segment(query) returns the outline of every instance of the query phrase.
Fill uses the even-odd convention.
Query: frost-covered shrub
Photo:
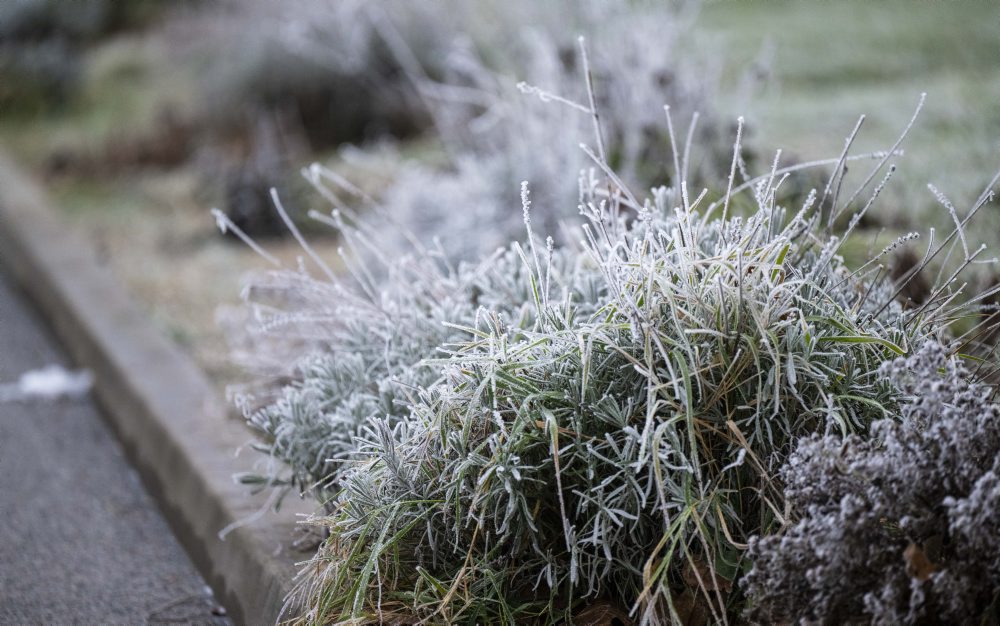
[[[440,80],[419,76],[415,81],[430,109],[450,160],[447,168],[414,165],[385,192],[384,204],[414,232],[439,237],[449,254],[469,259],[519,237],[521,226],[516,207],[519,182],[528,180],[536,203],[535,223],[560,240],[562,221],[575,221],[578,188],[576,172],[596,164],[578,145],[593,135],[591,104],[601,111],[602,141],[591,148],[614,167],[619,177],[638,190],[671,183],[672,156],[663,105],[670,103],[680,142],[685,142],[689,128],[699,148],[699,158],[685,162],[704,164],[710,172],[732,153],[712,107],[716,72],[689,33],[698,3],[616,3],[585,1],[540,3],[530,2],[483,3],[480,12],[460,18],[457,27],[465,36],[452,46]],[[592,57],[587,64],[575,34],[584,33]],[[585,86],[590,78],[597,86],[590,103]],[[687,177],[692,185],[701,168],[692,168]],[[547,100],[563,101],[555,107]]]
[[[449,324],[472,326],[483,309],[520,324],[528,324],[533,314],[528,308],[521,262],[510,250],[481,264],[452,268],[437,259],[409,257],[387,268],[388,275],[380,285],[360,290],[316,280],[297,272],[277,272],[256,282],[250,298],[261,298],[271,281],[296,295],[282,300],[281,310],[257,306],[258,320],[265,332],[280,334],[282,344],[302,346],[307,356],[294,366],[295,383],[285,387],[264,406],[247,410],[250,423],[262,432],[268,454],[283,464],[268,466],[266,477],[248,475],[247,480],[275,485],[290,484],[302,491],[311,490],[323,502],[338,488],[335,479],[343,462],[357,457],[355,438],[362,435],[374,416],[394,424],[408,414],[420,391],[432,385],[440,375],[439,368],[426,361],[444,347],[465,337],[467,332]],[[553,257],[556,268],[567,261],[561,253]]]
[[[359,143],[388,136],[401,139],[416,135],[431,123],[426,107],[394,57],[386,49],[371,15],[379,10],[374,3],[358,0],[294,0],[278,3],[261,0],[233,0],[206,5],[197,16],[197,24],[185,26],[201,30],[203,43],[194,46],[188,54],[208,56],[200,91],[198,116],[202,125],[214,132],[219,143],[240,147],[228,155],[240,155],[241,165],[222,168],[228,178],[226,213],[252,236],[284,234],[271,210],[266,190],[291,177],[290,167],[274,167],[275,163],[300,162],[306,152],[320,152],[345,143]],[[411,43],[422,67],[435,66],[435,52],[450,40],[432,20],[418,20],[439,10],[437,3],[390,2],[415,39]],[[277,140],[262,141],[261,129],[275,129],[267,134]]]
[[[738,582],[749,538],[778,529],[787,513],[778,471],[799,438],[831,428],[868,438],[873,424],[894,416],[907,392],[884,375],[882,363],[942,334],[956,311],[952,277],[936,284],[926,305],[906,310],[893,299],[900,289],[872,266],[907,236],[860,268],[848,268],[836,252],[877,196],[856,209],[839,202],[837,178],[792,214],[776,203],[782,179],[771,171],[733,197],[726,188],[693,199],[682,189],[661,188],[640,202],[601,160],[610,177],[584,176],[579,184],[586,223],[580,246],[550,250],[534,237],[530,194],[521,188],[528,240],[472,271],[469,265],[419,278],[405,273],[414,261],[385,262],[392,280],[376,285],[359,266],[351,292],[376,304],[351,309],[339,283],[325,297],[312,279],[290,291],[288,322],[305,324],[302,341],[327,352],[301,367],[305,379],[252,419],[269,434],[264,448],[309,479],[325,486],[328,539],[306,571],[296,599],[305,603],[304,621],[450,621],[504,623],[572,621],[593,605],[612,604],[647,625],[699,615],[722,621],[744,606]],[[384,231],[346,228],[361,248]],[[493,269],[505,278],[466,287],[468,278]],[[855,211],[846,232],[834,233],[830,226],[844,211]],[[417,256],[447,269],[447,256],[418,251]],[[735,205],[757,206],[746,218],[729,215]],[[960,226],[927,259],[964,235]],[[970,251],[961,266],[972,263],[982,251]],[[879,156],[878,172],[892,152]]]
[[[766,622],[911,624],[916,623],[991,623],[997,619],[1000,588],[1000,411],[992,387],[977,381],[972,372],[939,343],[931,342],[914,354],[885,364],[880,371],[893,382],[904,399],[899,419],[881,420],[874,425],[874,437],[815,435],[801,441],[781,472],[788,504],[798,521],[781,533],[752,541],[749,554],[754,565],[745,580],[753,617]]]
[[[380,196],[381,203],[409,230],[423,237],[439,237],[449,256],[471,261],[519,236],[518,190],[521,180],[529,180],[536,202],[536,222],[559,240],[561,220],[576,219],[577,172],[595,164],[578,146],[593,133],[577,33],[586,35],[592,55],[590,72],[596,84],[595,103],[602,112],[603,145],[593,147],[629,184],[644,190],[670,181],[671,145],[663,108],[669,102],[682,145],[690,127],[700,149],[689,174],[691,184],[703,168],[709,171],[729,159],[730,146],[712,108],[717,69],[700,50],[709,47],[688,34],[699,3],[572,1],[490,0],[474,3],[452,0],[428,3],[297,0],[291,3],[241,2],[219,30],[232,54],[207,73],[205,103],[212,119],[243,121],[232,112],[246,107],[294,111],[313,147],[319,148],[384,134],[399,136],[426,128],[440,142],[446,164],[411,163]],[[576,107],[545,104],[554,93],[576,102]],[[382,239],[385,247],[405,248],[404,238]],[[262,33],[250,39],[243,35],[250,28]],[[701,121],[691,127],[696,110]]]
[[[337,277],[303,241],[307,257],[325,277],[312,278],[307,268],[268,275],[247,293],[262,331],[273,371],[283,374],[294,360],[296,380],[276,395],[251,398],[247,417],[264,435],[261,447],[271,459],[290,464],[271,466],[263,481],[314,491],[327,512],[316,520],[330,535],[305,572],[293,602],[303,601],[302,621],[517,623],[579,621],[595,606],[610,606],[647,625],[705,617],[721,621],[742,611],[745,599],[738,583],[750,538],[780,528],[788,515],[778,470],[799,438],[830,429],[869,438],[872,424],[897,414],[903,392],[880,372],[882,363],[946,332],[952,320],[977,302],[964,300],[955,278],[983,252],[967,248],[963,227],[986,200],[981,200],[942,243],[932,241],[917,270],[946,250],[964,252],[955,273],[945,273],[922,304],[905,309],[895,299],[909,278],[890,283],[879,261],[916,235],[905,235],[861,267],[849,267],[839,253],[893,172],[872,190],[870,185],[898,148],[878,154],[871,176],[850,196],[840,197],[847,158],[846,150],[825,187],[794,207],[783,206],[780,187],[796,168],[778,168],[740,184],[735,178],[743,164],[739,130],[728,175],[694,198],[686,181],[690,158],[675,140],[670,160],[675,188],[657,187],[645,199],[612,168],[590,82],[584,108],[597,130],[593,146],[584,148],[596,167],[578,178],[578,207],[586,222],[564,246],[535,237],[540,221],[527,182],[520,189],[527,238],[479,264],[452,265],[451,255],[416,238],[409,256],[380,258],[397,216],[324,168],[310,168],[306,175],[337,208],[330,217],[313,214],[342,231],[351,278]],[[343,191],[368,204],[364,221],[349,215]],[[441,209],[456,215],[469,207],[443,195]]]

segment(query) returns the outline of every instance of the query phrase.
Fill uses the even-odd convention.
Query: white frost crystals
[[[93,384],[93,374],[87,370],[71,371],[57,364],[52,364],[41,368],[27,371],[20,375],[16,383],[0,383],[0,403],[38,400],[49,401],[65,398],[78,398],[88,394]]]

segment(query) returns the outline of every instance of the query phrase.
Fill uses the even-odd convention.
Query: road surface
[[[229,624],[211,593],[172,533],[89,396],[56,400],[35,398],[0,399],[0,624]],[[10,388],[23,373],[54,364],[68,366],[67,358],[37,315],[5,277],[0,264],[0,384]]]

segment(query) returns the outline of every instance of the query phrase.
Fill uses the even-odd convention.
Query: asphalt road
[[[91,400],[87,397],[56,400],[26,399],[0,402],[0,624],[229,624],[229,619],[217,616],[218,607],[211,593],[168,527]],[[0,384],[16,382],[22,373],[53,364],[67,365],[66,356],[30,307],[3,276],[4,267],[0,266]]]

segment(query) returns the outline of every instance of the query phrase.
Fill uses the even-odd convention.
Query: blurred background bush
[[[747,118],[745,165],[755,174],[769,167],[776,148],[783,148],[782,164],[836,156],[860,113],[868,116],[854,153],[887,148],[921,91],[930,94],[922,118],[906,143],[907,155],[877,219],[863,225],[858,246],[883,243],[942,214],[924,184],[932,181],[958,205],[968,206],[998,162],[1000,129],[1000,8],[989,2],[919,3],[892,0],[878,3],[716,2],[462,2],[221,0],[214,2],[16,0],[0,3],[0,144],[45,180],[58,205],[164,328],[222,382],[234,379],[214,316],[219,303],[235,301],[239,274],[264,265],[253,253],[218,236],[206,209],[216,205],[254,237],[272,237],[271,251],[292,263],[302,251],[285,237],[268,195],[277,186],[291,213],[305,225],[308,209],[330,210],[298,176],[299,168],[318,160],[376,198],[395,220],[420,234],[439,237],[445,250],[460,259],[487,252],[520,230],[519,182],[530,180],[537,232],[559,237],[561,221],[575,216],[577,180],[564,173],[593,165],[578,143],[591,141],[590,119],[569,107],[540,101],[552,94],[587,104],[577,35],[586,35],[609,160],[636,188],[668,183],[670,146],[663,106],[669,104],[677,140],[684,143],[695,111],[699,112],[691,178],[727,170],[737,115]],[[320,252],[333,260],[340,242],[323,227],[309,233]],[[788,192],[802,196],[827,174],[802,179]],[[1000,228],[986,227],[977,235],[995,245]],[[401,245],[386,233],[385,247]]]

